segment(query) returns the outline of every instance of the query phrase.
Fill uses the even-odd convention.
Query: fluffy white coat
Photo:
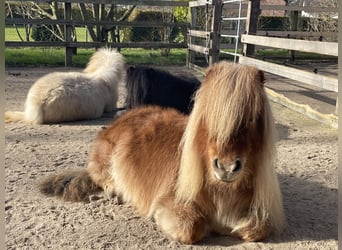
[[[5,122],[23,121],[34,124],[58,123],[63,122],[98,118],[102,116],[104,112],[111,112],[115,110],[118,98],[118,87],[125,79],[126,75],[125,64],[123,56],[118,52],[109,48],[102,48],[93,54],[87,66],[83,72],[56,72],[48,74],[42,77],[35,82],[30,89],[26,99],[24,112],[12,111],[5,112]]]

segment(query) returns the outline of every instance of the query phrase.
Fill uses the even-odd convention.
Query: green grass
[[[5,30],[5,41],[21,41],[19,36],[18,34],[19,31],[19,33],[24,40],[25,38],[25,31],[23,27],[17,26],[17,30],[15,27],[6,27]],[[18,30],[18,32],[16,31]]]
[[[5,62],[6,66],[64,66],[64,62],[65,48],[5,48]],[[181,66],[185,65],[186,55],[186,49],[171,49],[171,54],[167,57],[161,56],[161,51],[158,49],[122,49],[121,52],[124,56],[127,64],[143,64],[159,66],[162,65],[177,65]],[[77,55],[73,55],[72,62],[73,66],[80,67],[84,67],[93,53],[95,52],[95,49],[77,49]]]
[[[90,41],[91,39],[89,34],[87,34],[87,32],[86,28],[76,27],[76,33],[77,41],[81,42]]]
[[[5,62],[6,66],[64,66],[65,48],[5,48]],[[161,56],[161,49],[128,49],[122,49],[121,52],[124,56],[127,64],[137,65],[138,64],[143,64],[155,66],[169,65],[184,66],[186,62],[186,49],[171,49],[169,57]],[[278,61],[291,58],[288,50],[258,50],[255,57]],[[78,55],[74,55],[72,59],[72,66],[79,67],[85,67],[91,56],[95,51],[95,49],[84,49],[80,48],[76,50]],[[325,56],[322,59],[322,55],[312,53],[296,52],[295,56],[296,60],[336,60],[336,57]],[[229,60],[229,56],[223,55],[220,56],[220,60],[227,59]]]
[[[20,37],[21,36],[25,41],[26,37],[25,39],[26,36],[24,27],[21,25],[17,25],[16,28],[11,26],[7,26],[5,29],[5,41],[21,41]],[[81,42],[90,41],[91,39],[89,35],[87,35],[87,33],[86,28],[80,27],[76,27],[76,33],[77,41]],[[29,37],[30,41],[35,41],[30,37]]]
[[[47,48],[5,48],[5,62],[6,66],[38,66],[43,65],[41,66],[50,65],[64,65],[64,49],[54,48],[55,49]]]

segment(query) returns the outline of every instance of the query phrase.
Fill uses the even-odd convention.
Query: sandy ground
[[[92,197],[92,201],[88,203],[67,203],[54,198],[47,198],[37,192],[36,183],[43,176],[68,168],[84,168],[87,161],[89,145],[98,131],[112,120],[111,116],[92,121],[36,126],[31,126],[20,124],[6,124],[5,129],[5,234],[6,249],[224,249],[337,249],[337,131],[276,104],[272,103],[278,133],[276,169],[280,180],[287,222],[284,232],[278,236],[272,236],[262,243],[245,243],[233,238],[216,235],[211,235],[201,242],[193,246],[182,245],[165,237],[152,221],[138,216],[128,204],[118,205],[115,200],[109,200],[101,194]],[[6,103],[5,110],[22,110],[28,89],[37,78],[51,71],[63,71],[65,68],[12,68],[6,70]]]

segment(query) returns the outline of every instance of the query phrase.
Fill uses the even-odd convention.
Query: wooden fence
[[[302,36],[318,37],[323,35],[322,33],[304,32],[293,29],[289,31],[259,31],[257,25],[258,16],[263,11],[286,11],[298,17],[299,12],[304,11],[313,13],[326,12],[336,12],[335,8],[267,5],[260,5],[260,0],[214,0],[180,1],[118,0],[58,0],[53,1],[64,5],[64,19],[52,20],[44,20],[44,24],[60,24],[65,26],[65,42],[18,42],[6,41],[4,46],[31,46],[66,47],[65,65],[71,65],[72,49],[80,47],[100,47],[106,45],[106,42],[73,42],[71,38],[71,27],[93,25],[97,30],[100,26],[107,25],[125,27],[179,27],[183,29],[187,38],[187,42],[181,43],[147,42],[111,43],[110,46],[121,48],[188,48],[187,66],[194,68],[198,67],[194,62],[196,53],[203,54],[207,59],[209,65],[219,60],[221,55],[227,52],[227,48],[235,47],[234,56],[238,56],[239,63],[254,65],[265,71],[313,85],[332,91],[338,92],[338,83],[337,78],[325,76],[253,58],[252,56],[256,47],[279,48],[291,51],[301,51],[333,56],[338,56],[337,42],[309,41],[301,40]],[[191,16],[191,23],[153,22],[136,22],[100,20],[98,12],[95,20],[76,20],[72,17],[71,4],[84,3],[127,5],[161,6],[170,7],[182,6],[190,8]],[[17,24],[40,24],[43,20],[16,18],[12,19],[8,18],[4,21],[6,25]],[[236,31],[226,29],[225,21],[238,21],[242,24],[233,27]],[[204,24],[198,24],[198,13],[204,14]],[[225,42],[226,38],[231,38],[240,43],[230,44]],[[34,2],[49,3],[51,0],[36,0]],[[237,48],[242,49],[242,53],[238,52]],[[232,16],[223,16],[227,13]],[[101,11],[98,5],[97,11]],[[297,35],[301,39],[295,39]],[[13,0],[6,0],[13,3]],[[325,35],[335,35],[330,33]]]
[[[99,17],[101,9],[99,5],[110,5],[115,4],[115,6],[123,5],[127,5],[163,7],[188,7],[188,1],[166,1],[156,0],[152,1],[146,0],[55,0],[53,1],[62,5],[64,14],[63,19],[35,19],[13,18],[5,18],[5,25],[23,25],[27,24],[32,25],[38,25],[42,24],[47,25],[64,25],[65,41],[5,41],[5,47],[65,47],[65,65],[70,66],[72,62],[72,55],[74,48],[98,48],[106,45],[117,48],[187,48],[187,42],[156,42],[152,41],[142,42],[114,42],[100,41],[84,42],[72,41],[72,31],[73,27],[79,27],[92,26],[99,34],[102,26],[112,26],[124,28],[127,27],[141,27],[154,28],[177,27],[182,30],[185,38],[189,24],[186,22],[148,22],[126,21],[101,20]],[[94,4],[97,6],[94,20],[79,20],[72,16],[72,4]],[[45,4],[52,2],[49,0],[36,0],[34,2]],[[7,0],[10,3],[19,1],[11,0]],[[31,2],[28,0],[23,0],[20,2]]]
[[[338,82],[337,78],[325,76],[261,60],[252,57],[256,46],[267,48],[274,48],[283,49],[291,51],[300,51],[332,56],[338,56],[338,42],[311,41],[291,38],[285,37],[274,37],[277,36],[285,36],[286,31],[272,33],[271,30],[266,36],[257,30],[257,22],[258,16],[263,9],[268,10],[277,10],[298,12],[304,10],[310,12],[337,12],[332,8],[328,8],[289,6],[265,5],[260,5],[260,1],[242,0],[213,0],[209,1],[199,0],[190,2],[191,13],[192,15],[190,27],[188,34],[188,46],[189,54],[187,63],[189,67],[198,68],[194,61],[194,53],[201,53],[209,58],[208,63],[211,64],[219,60],[222,53],[221,46],[222,34],[232,33],[223,29],[222,24],[224,19],[222,13],[227,4],[235,4],[235,7],[229,6],[230,9],[237,9],[237,2],[242,2],[246,17],[240,16],[230,17],[229,20],[244,21],[243,25],[244,29],[239,31],[238,37],[242,43],[239,48],[243,48],[242,53],[235,51],[235,54],[239,56],[239,63],[256,66],[264,71],[308,84],[314,85],[332,91],[338,92]],[[196,7],[210,5],[211,19],[210,30],[198,30],[192,28],[196,26]],[[208,39],[207,46],[202,46],[191,42],[197,37]],[[297,33],[292,30],[291,37],[298,35],[303,35],[303,32]]]
[[[238,58],[238,63],[254,66],[266,72],[331,91],[338,92],[338,81],[337,77],[322,75],[318,72],[316,73],[298,69],[293,67],[274,63],[271,60],[267,61],[267,57],[260,59],[254,56],[255,49],[260,48],[272,48],[288,50],[293,55],[295,51],[306,52],[329,56],[337,59],[338,53],[337,32],[308,32],[298,31],[294,28],[289,31],[262,31],[258,30],[257,23],[258,17],[262,10],[277,10],[286,11],[295,16],[295,21],[298,21],[298,16],[300,11],[316,12],[336,12],[336,9],[329,8],[265,5],[261,5],[259,0],[199,0],[190,2],[191,16],[190,28],[188,32],[188,56],[187,63],[188,67],[198,70],[203,73],[203,67],[195,63],[199,53],[206,57],[209,65],[221,59],[222,55],[227,54],[225,49],[234,47],[224,44],[224,38],[229,37],[239,40],[239,46],[234,45],[235,51],[228,53]],[[309,112],[300,105],[294,106],[289,104],[289,107],[312,118],[328,124],[337,128],[337,117],[333,115],[324,116],[318,115],[316,111]],[[203,29],[197,29],[198,26],[196,22],[198,13],[197,9],[204,6],[206,10],[209,14],[205,15],[212,21]],[[226,18],[223,14],[224,8],[233,9],[238,9],[237,3],[243,3],[243,8],[242,15],[236,15],[237,11],[231,16]],[[236,22],[241,24],[235,26],[235,31],[225,29],[224,20]],[[333,37],[337,42],[327,42],[321,41],[323,36]],[[205,40],[205,43],[197,43],[200,39]],[[310,38],[310,40],[303,40],[303,38]],[[338,104],[336,100],[336,111]],[[235,8],[231,6],[235,4]],[[287,103],[282,103],[287,106]]]

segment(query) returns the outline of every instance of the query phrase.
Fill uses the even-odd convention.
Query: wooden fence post
[[[98,23],[94,26],[96,27],[97,41],[102,41],[102,33],[100,24],[99,24],[101,19],[100,16],[101,15],[100,11],[100,7],[98,3],[94,3],[93,8],[94,6],[94,13],[95,21]]]
[[[297,31],[298,29],[298,25],[299,11],[291,11],[290,14],[290,27],[291,31]],[[291,61],[294,62],[295,60],[295,52],[294,50],[290,50]]]
[[[192,39],[193,39],[190,33],[191,32],[190,30],[197,25],[197,8],[193,7],[192,9],[189,4],[190,12],[190,27],[188,31],[187,37],[187,41],[188,47],[187,52],[186,63],[187,67],[190,67],[190,64],[194,62],[195,58],[195,52],[194,52],[191,50],[189,45],[193,44]]]
[[[220,32],[222,12],[222,0],[213,0],[213,14],[211,28],[211,34],[212,36],[210,40],[210,50],[211,52],[209,58],[209,65],[213,64],[219,60],[220,40]]]
[[[71,36],[72,34],[72,27],[69,22],[68,24],[65,24],[64,28],[65,36],[65,40],[66,44],[65,49],[65,66],[71,66],[72,64],[72,62],[73,48],[69,46],[72,40]],[[71,3],[69,2],[65,2],[64,5],[64,16],[65,20],[71,21]]]
[[[261,12],[260,7],[260,0],[249,0],[248,5],[247,13],[246,26],[246,31],[245,31],[247,34],[256,35],[257,31],[258,18]],[[243,47],[243,54],[244,56],[253,55],[255,51],[255,45],[251,44],[244,44]]]

